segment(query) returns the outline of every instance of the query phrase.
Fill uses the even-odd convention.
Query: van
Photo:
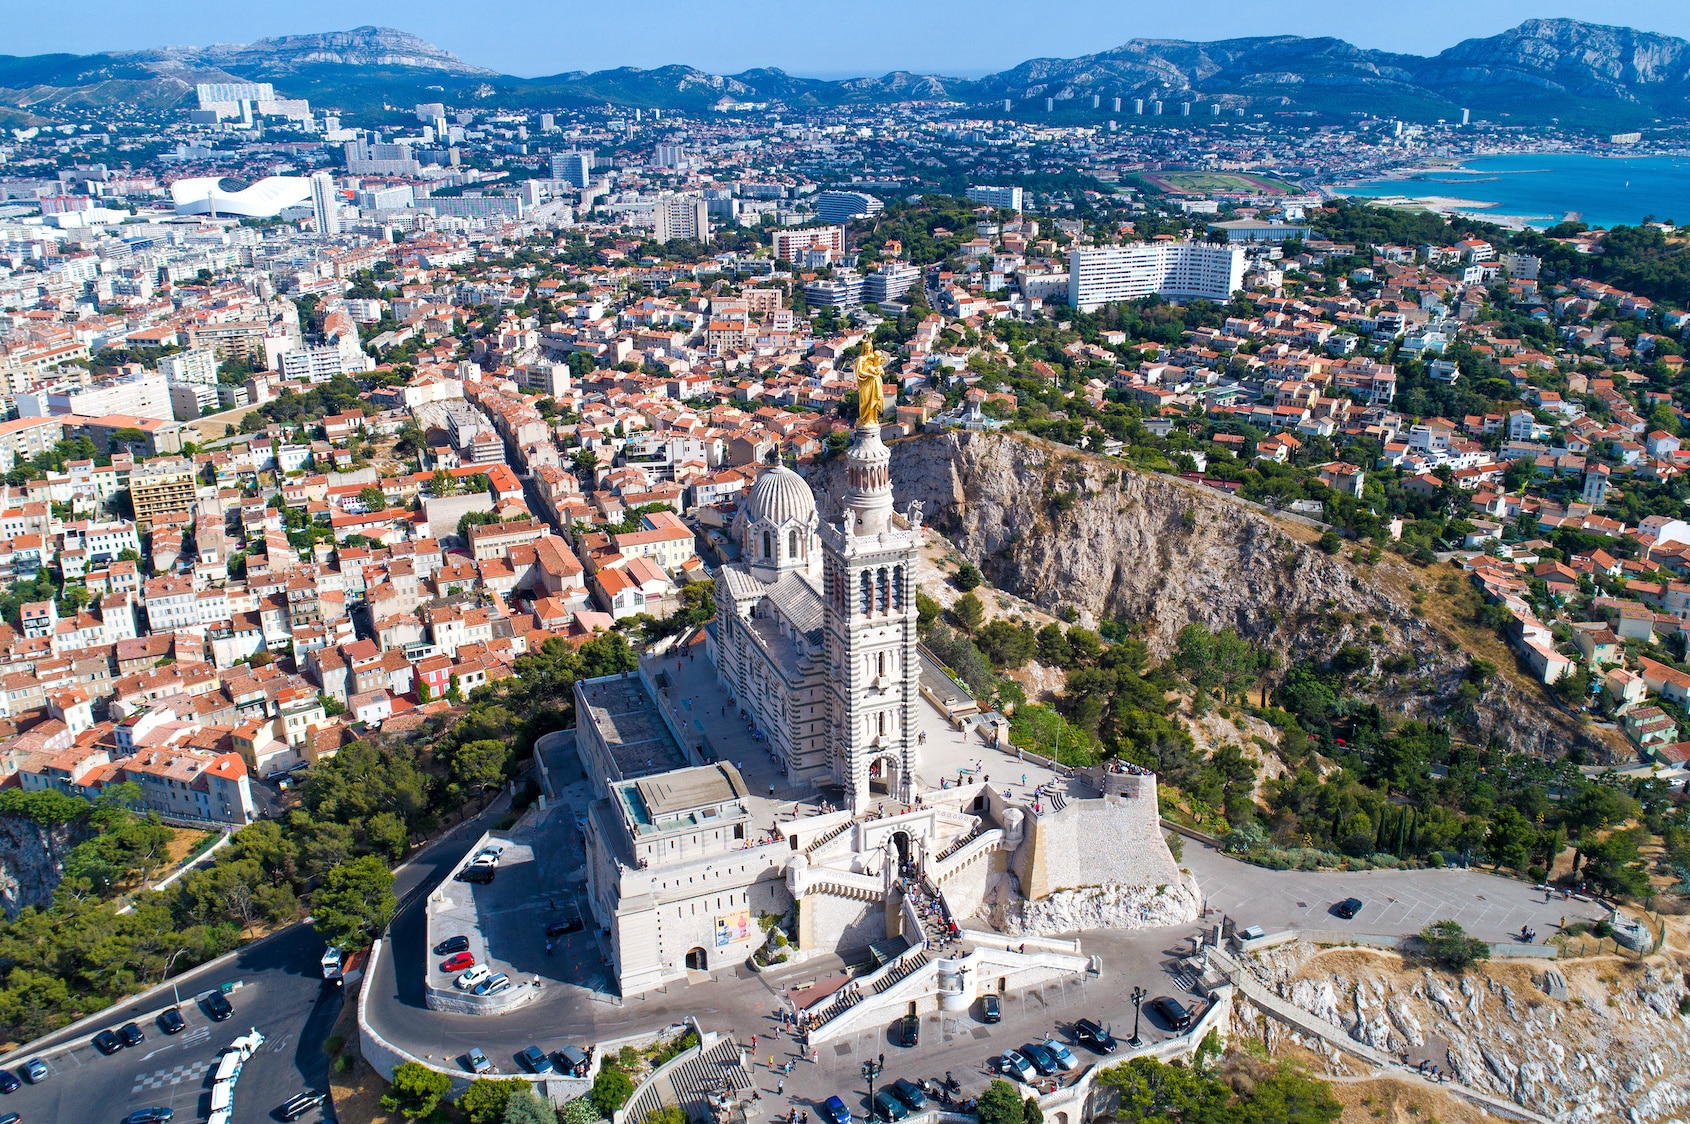
[[[485,884],[493,882],[496,876],[496,867],[485,864],[472,864],[459,872],[456,876],[457,880],[465,882]]]

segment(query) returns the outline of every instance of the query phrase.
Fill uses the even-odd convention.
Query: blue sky
[[[1566,16],[1690,37],[1690,5],[1681,0],[1608,0],[1604,3],[1500,0],[1419,0],[1411,4],[1308,0],[1292,5],[1210,0],[1050,0],[1038,5],[1019,0],[848,0],[843,4],[802,0],[620,0],[614,4],[540,0],[367,0],[353,5],[329,0],[297,0],[277,5],[190,0],[138,5],[131,0],[62,0],[52,4],[17,4],[0,21],[0,51],[15,54],[117,50],[160,45],[244,42],[269,35],[345,29],[362,23],[392,26],[421,35],[470,62],[521,75],[681,62],[722,73],[773,65],[795,73],[832,77],[905,69],[972,77],[1041,55],[1071,56],[1102,50],[1136,36],[1201,39],[1268,34],[1333,35],[1366,47],[1430,55],[1464,38],[1494,34],[1529,17]]]

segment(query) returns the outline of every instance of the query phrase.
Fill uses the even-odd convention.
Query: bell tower
[[[841,523],[821,526],[826,639],[829,676],[830,765],[853,811],[861,811],[880,800],[913,801],[921,752],[917,714],[920,670],[913,565],[922,537],[920,504],[905,514],[895,512],[889,473],[890,450],[881,442],[879,421],[860,419],[847,459],[847,483]]]

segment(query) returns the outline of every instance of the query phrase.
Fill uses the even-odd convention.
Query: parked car
[[[206,996],[204,1003],[208,1015],[213,1021],[220,1022],[229,1019],[233,1014],[233,1008],[228,999],[219,991],[214,990]]]
[[[130,1022],[122,1026],[117,1033],[122,1045],[126,1047],[131,1047],[141,1044],[144,1040],[144,1035],[136,1022]]]
[[[464,935],[457,935],[448,938],[435,946],[433,950],[436,955],[443,956],[467,951],[469,947],[468,937]]]
[[[1151,1009],[1163,1019],[1171,1029],[1182,1032],[1190,1028],[1194,1020],[1191,1012],[1177,999],[1163,995],[1153,1000],[1150,1005]]]
[[[455,982],[455,986],[460,989],[469,989],[475,987],[492,975],[492,970],[486,965],[476,965],[459,976]]]
[[[1040,1043],[1027,1043],[1019,1048],[1019,1053],[1033,1064],[1040,1075],[1050,1076],[1060,1072],[1060,1067],[1054,1055]]]
[[[0,1124],[21,1124],[23,1118],[21,1113],[11,1112],[0,1115]]]
[[[553,1064],[560,1074],[584,1077],[589,1068],[589,1059],[577,1046],[566,1044],[553,1051]]]
[[[475,853],[472,862],[490,861],[496,865],[505,849],[503,845],[492,844],[482,848]]]
[[[851,1124],[852,1118],[850,1111],[840,1097],[833,1095],[825,1099],[820,1106],[821,1112],[825,1118],[824,1124]]]
[[[1031,1082],[1036,1076],[1036,1071],[1032,1063],[1014,1049],[1005,1051],[999,1060],[999,1070],[1006,1075],[1024,1082]]]
[[[1079,1064],[1075,1056],[1065,1044],[1048,1037],[1041,1044],[1047,1052],[1052,1055],[1061,1071],[1070,1072],[1077,1068]]]
[[[472,1072],[478,1074],[487,1073],[493,1070],[492,1064],[483,1050],[478,1047],[471,1047],[465,1056]]]
[[[321,1106],[325,1100],[325,1096],[319,1092],[305,1091],[294,1096],[281,1107],[280,1111],[283,1121],[295,1121],[308,1112]]]
[[[1342,919],[1352,919],[1360,912],[1364,905],[1360,899],[1352,897],[1343,900],[1332,907],[1332,912]]]
[[[155,1106],[134,1110],[124,1118],[123,1124],[165,1124],[173,1119],[174,1113],[172,1108],[165,1106]]]
[[[1105,1055],[1117,1052],[1118,1044],[1111,1032],[1090,1019],[1080,1019],[1074,1025],[1072,1034],[1076,1041],[1096,1053]]]
[[[584,930],[585,924],[581,918],[574,917],[567,920],[553,923],[547,926],[544,934],[549,938],[553,938]]]
[[[895,1040],[899,1046],[908,1048],[917,1046],[919,1041],[920,1019],[915,1015],[905,1015],[898,1021]]]
[[[21,1087],[21,1082],[17,1076],[9,1070],[0,1069],[0,1094],[9,1094]]]
[[[441,965],[441,970],[448,973],[461,972],[475,965],[475,958],[473,954],[468,952],[461,952],[448,957]]]
[[[914,1112],[922,1112],[928,1107],[929,1099],[919,1086],[906,1079],[900,1078],[892,1083],[890,1090]]]
[[[904,1103],[884,1088],[874,1094],[872,1108],[874,1118],[892,1124],[909,1116],[909,1109]]]
[[[986,995],[981,999],[982,1009],[982,1021],[987,1024],[995,1024],[1001,1021],[1001,1006],[999,998],[995,995]]]
[[[508,989],[512,986],[512,982],[508,975],[498,972],[475,987],[474,994],[478,996],[494,995]]]
[[[122,1048],[121,1043],[115,1033],[108,1028],[99,1032],[93,1037],[92,1042],[96,1049],[101,1053],[108,1056],[115,1053]]]
[[[553,1072],[553,1064],[546,1052],[536,1045],[530,1045],[519,1054],[522,1064],[533,1073],[537,1074]]]
[[[173,1035],[182,1031],[185,1027],[186,1023],[178,1008],[172,1006],[160,1013],[156,1020],[157,1024],[166,1035]]]
[[[471,864],[458,872],[455,880],[472,883],[487,884],[493,882],[496,876],[496,869],[493,865],[478,864]]]
[[[50,1070],[44,1060],[38,1057],[26,1061],[21,1068],[23,1079],[31,1084],[38,1084],[49,1076]]]

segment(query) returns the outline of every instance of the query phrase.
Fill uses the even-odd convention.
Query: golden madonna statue
[[[884,401],[883,382],[888,358],[875,350],[872,345],[856,359],[854,367],[858,397],[858,424],[880,424],[884,414]]]

